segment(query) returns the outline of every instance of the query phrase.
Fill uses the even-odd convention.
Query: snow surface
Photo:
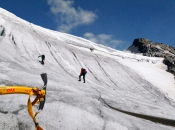
[[[94,43],[85,39],[68,34],[58,32],[43,28],[21,19],[5,10],[0,7],[0,30],[5,29],[4,33],[0,38],[0,86],[15,85],[21,85],[42,88],[43,84],[40,74],[47,73],[48,79],[46,102],[43,110],[37,116],[37,121],[44,130],[131,130],[174,130],[174,127],[168,126],[142,119],[119,112],[107,106],[109,105],[115,108],[131,112],[138,113],[171,119],[175,119],[175,89],[174,78],[172,74],[166,72],[166,67],[162,62],[163,58],[154,58],[118,51],[108,47]],[[0,95],[0,130],[34,130],[34,124],[27,111],[27,103],[28,95],[18,94],[12,95]],[[81,67],[87,68],[86,83],[77,81]],[[38,61],[38,54],[46,54],[45,65],[41,65]],[[37,105],[33,108],[37,112]]]

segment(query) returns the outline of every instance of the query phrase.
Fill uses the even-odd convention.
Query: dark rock
[[[175,75],[175,48],[171,46],[166,45],[162,43],[154,43],[151,41],[147,39],[141,38],[137,38],[139,39],[134,39],[133,43],[127,50],[131,51],[133,53],[138,53],[138,52],[143,54],[144,56],[155,57],[160,57],[164,58],[163,64],[167,65],[167,71]],[[137,48],[137,51],[132,49],[130,49],[134,47]]]
[[[2,26],[0,26],[0,36],[3,36],[5,31],[5,28]]]

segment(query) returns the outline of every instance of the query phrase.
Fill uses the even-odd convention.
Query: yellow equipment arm
[[[46,96],[45,95],[45,90],[40,90],[36,87],[33,88],[25,86],[2,86],[4,87],[0,87],[0,95],[9,94],[25,94],[30,95],[28,94],[36,95],[40,95],[42,97]]]
[[[36,120],[36,115],[40,112],[36,112],[34,115],[33,111],[32,106],[39,102],[40,103],[39,108],[39,110],[42,110],[44,106],[46,94],[47,79],[47,75],[48,74],[44,73],[42,75],[41,73],[42,80],[43,78],[44,85],[43,89],[39,89],[36,87],[32,88],[27,86],[0,86],[0,95],[11,94],[28,94],[29,96],[27,104],[28,112],[31,117],[32,118],[34,123],[35,123],[35,130],[43,130],[39,125]],[[30,98],[32,95],[36,95],[36,97],[33,102],[31,102]]]

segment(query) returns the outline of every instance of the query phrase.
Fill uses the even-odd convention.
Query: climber
[[[81,81],[81,76],[83,76],[84,84],[85,82],[85,76],[87,72],[86,69],[82,68],[81,69],[79,77],[79,80],[77,81]]]
[[[42,61],[39,61],[40,63],[44,65],[45,55],[42,55],[38,56],[38,59],[40,56]]]

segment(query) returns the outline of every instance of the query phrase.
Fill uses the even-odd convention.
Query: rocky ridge
[[[175,75],[175,48],[171,46],[166,45],[162,43],[155,43],[149,40],[150,39],[139,38],[138,39],[134,39],[133,43],[127,50],[133,53],[141,53],[145,56],[154,57],[160,57],[164,58],[163,62],[166,66],[167,64],[167,71]]]

